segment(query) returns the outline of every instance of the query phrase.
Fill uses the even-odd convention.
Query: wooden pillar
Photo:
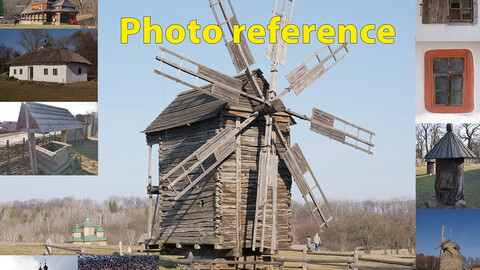
[[[149,206],[148,219],[147,232],[150,240],[152,238],[152,234],[153,222],[152,217],[153,219],[153,200],[151,192],[149,195]],[[151,187],[152,181],[152,145],[149,145],[148,164],[148,186]]]
[[[28,139],[29,147],[30,159],[32,174],[36,175],[37,173],[38,175],[37,157],[35,141],[35,134],[30,132],[28,132]],[[26,111],[25,116],[26,114],[26,120],[27,130],[30,130],[30,126],[29,115]]]
[[[64,143],[68,142],[67,141],[67,130],[62,130],[61,133],[61,141]]]
[[[241,236],[240,238],[241,230],[241,183],[242,179],[241,168],[241,134],[237,137],[236,160],[236,209],[235,213],[236,217],[236,257],[241,256]],[[240,117],[236,117],[236,127],[240,127]]]
[[[358,270],[359,269],[358,266],[358,252],[356,249],[354,252],[354,257],[353,268],[354,270]]]
[[[307,270],[307,249],[305,246],[302,251],[302,270]]]

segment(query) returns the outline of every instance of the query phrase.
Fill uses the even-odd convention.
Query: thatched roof
[[[447,132],[434,147],[425,157],[425,159],[438,159],[461,158],[476,158],[476,155],[462,143],[460,139],[453,133],[453,128],[452,124],[447,124]]]
[[[63,49],[54,49],[42,50],[35,52],[25,54],[10,61],[8,64],[14,66],[28,65],[51,64],[64,64],[75,63],[89,65],[93,64],[82,56],[78,54],[62,48]]]
[[[22,103],[17,124],[17,129],[23,131],[34,133],[46,133],[54,131],[70,130],[82,128],[81,124],[75,118],[67,109],[57,107],[38,103],[26,102],[27,103]],[[30,124],[30,129],[27,128],[27,117]]]

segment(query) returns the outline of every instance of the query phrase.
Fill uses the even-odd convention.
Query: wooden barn
[[[235,153],[230,156],[219,166],[213,169],[185,195],[175,202],[176,193],[168,188],[169,181],[165,179],[159,183],[158,191],[161,195],[158,203],[160,223],[157,240],[165,249],[186,246],[194,247],[207,246],[233,254],[252,246],[253,226],[257,188],[258,170],[257,166],[261,149],[257,140],[265,136],[265,118],[258,117],[234,140],[227,147],[235,147]],[[252,101],[245,98],[240,102],[241,106],[235,106],[195,90],[190,90],[179,94],[176,98],[145,130],[148,146],[159,144],[159,167],[160,179],[219,132],[227,127],[235,128],[252,113]],[[290,191],[292,183],[291,175],[284,163],[279,161],[277,182],[278,188],[276,202],[279,209],[277,216],[277,230],[276,235],[279,247],[288,247],[292,241],[291,230]],[[221,159],[222,149],[216,149],[216,153],[204,152],[200,154],[213,156],[206,159],[201,168],[189,173],[188,177],[175,184],[175,189],[182,190],[190,184],[188,178],[193,179],[204,173],[203,169],[207,169]],[[275,121],[281,128],[285,139],[289,141],[289,126],[296,122],[287,114],[279,112],[274,115]],[[261,88],[265,91],[269,88],[260,70],[253,71]],[[245,75],[235,77],[242,81],[243,87],[248,93],[254,93]],[[184,170],[168,177],[174,179]],[[280,152],[285,150],[280,148]]]
[[[465,158],[476,158],[475,154],[463,144],[459,138],[453,133],[453,124],[447,124],[447,132],[434,147],[425,157],[425,159],[436,159],[435,191],[436,197],[441,204],[448,205],[453,205],[458,201],[463,199],[464,195],[463,190],[464,185],[463,172]]]

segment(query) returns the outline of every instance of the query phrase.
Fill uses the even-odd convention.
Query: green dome
[[[82,228],[87,227],[95,227],[95,225],[90,221],[84,221],[81,225]]]
[[[96,227],[94,231],[95,232],[104,232],[104,229],[101,227]]]
[[[72,232],[73,233],[81,233],[81,230],[77,227],[73,229]]]

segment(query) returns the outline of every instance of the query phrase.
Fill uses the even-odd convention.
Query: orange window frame
[[[474,107],[474,69],[472,52],[467,49],[449,49],[445,50],[430,50],[425,53],[425,106],[428,111],[435,113],[465,113],[473,111]],[[463,87],[463,105],[435,105],[435,85],[433,67],[433,62],[434,58],[464,58]]]

